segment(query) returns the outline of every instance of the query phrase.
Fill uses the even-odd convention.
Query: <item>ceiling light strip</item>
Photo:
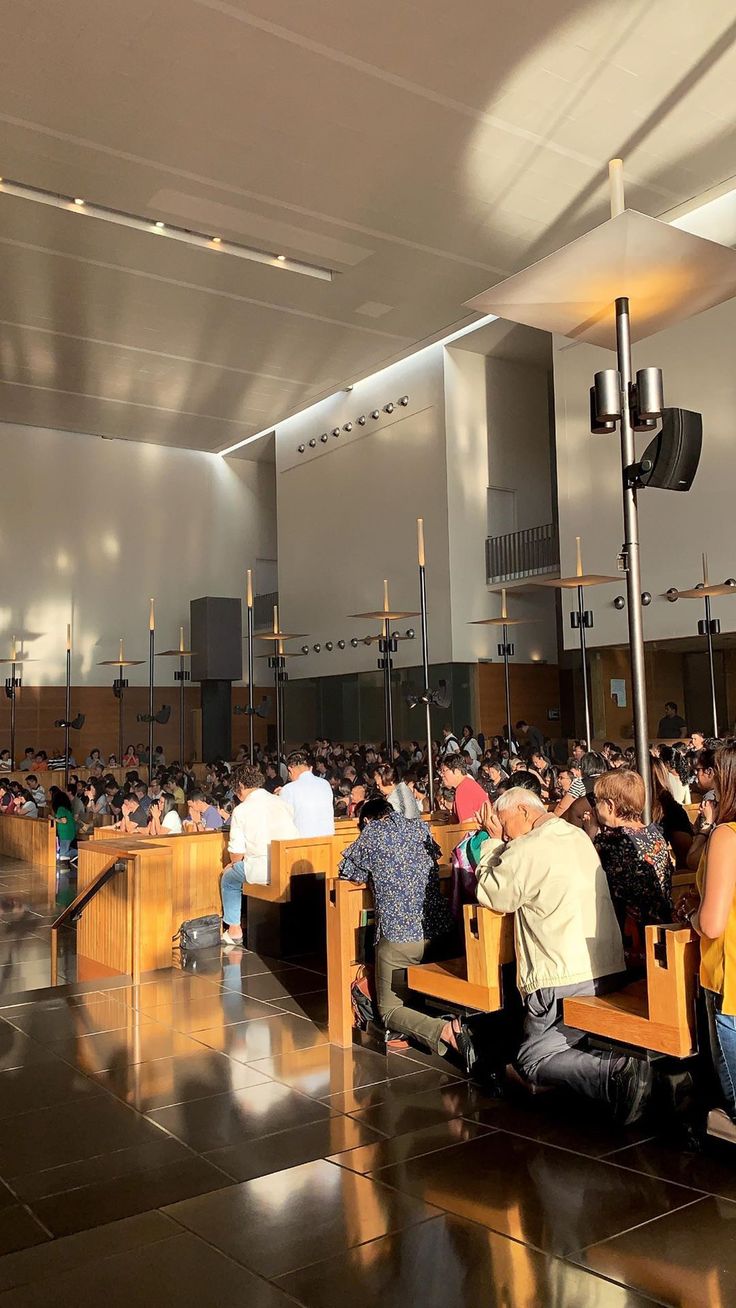
[[[159,219],[149,219],[89,202],[81,197],[65,196],[3,178],[0,182],[0,192],[66,211],[84,215],[142,232],[173,240],[220,254],[224,254],[325,281],[333,281],[333,270],[289,258],[279,253],[270,252],[243,245],[218,236],[207,235],[164,222]]]

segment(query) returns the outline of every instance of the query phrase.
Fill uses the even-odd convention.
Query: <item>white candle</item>
[[[419,567],[425,567],[425,550],[424,527],[424,521],[421,517],[417,519],[418,545],[418,553]]]
[[[623,212],[625,207],[623,164],[622,159],[611,159],[608,166],[609,172],[610,206],[611,217],[614,218]]]

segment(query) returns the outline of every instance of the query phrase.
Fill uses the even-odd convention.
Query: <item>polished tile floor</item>
[[[256,1308],[374,1308],[548,1308],[629,1308],[646,1303],[723,1308],[736,1302],[736,1158],[725,1145],[690,1154],[657,1137],[654,1125],[622,1131],[595,1114],[544,1099],[498,1099],[473,1086],[451,1065],[416,1051],[388,1054],[367,1044],[342,1051],[327,1044],[325,970],[318,958],[275,960],[238,950],[201,955],[194,973],[175,967],[140,984],[74,983],[72,944],[65,952],[66,983],[51,992],[44,970],[53,906],[28,868],[0,863],[0,1170],[0,1308],[55,1304],[214,1306],[237,1300]]]

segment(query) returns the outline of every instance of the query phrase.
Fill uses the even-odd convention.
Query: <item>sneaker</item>
[[[398,1051],[405,1050],[411,1047],[408,1039],[401,1033],[388,1030],[385,1033],[385,1047],[393,1052]]]
[[[616,1120],[623,1126],[629,1125],[639,1120],[644,1114],[654,1086],[654,1074],[649,1064],[637,1058],[629,1057],[610,1075],[611,1100]]]

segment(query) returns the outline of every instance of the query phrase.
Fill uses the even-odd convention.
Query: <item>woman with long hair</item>
[[[661,828],[669,845],[672,850],[677,868],[686,868],[689,853],[693,843],[693,831],[691,822],[685,810],[672,794],[669,784],[667,768],[659,758],[652,758],[651,765],[652,821]]]
[[[49,799],[57,834],[58,850],[58,858],[60,862],[69,862],[71,857],[71,848],[77,834],[77,829],[72,809],[72,801],[67,793],[56,786],[51,786],[49,790]]]
[[[714,766],[714,779],[717,809],[715,824],[705,846],[697,873],[696,890],[683,896],[677,906],[678,916],[687,921],[701,939],[700,981],[705,997],[712,1057],[722,1091],[723,1107],[709,1117],[709,1129],[736,1141],[736,742],[729,742],[717,751]]]

